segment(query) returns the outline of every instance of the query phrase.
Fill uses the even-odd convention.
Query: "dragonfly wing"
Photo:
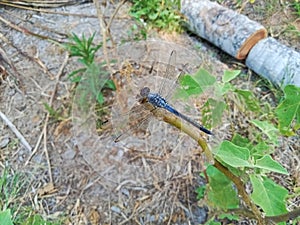
[[[175,68],[176,62],[176,52],[177,51],[173,50],[170,55],[168,63],[165,71],[163,74],[163,81],[162,81],[160,86],[158,90],[158,92],[161,96],[165,97],[171,90],[171,86],[173,85],[169,85],[170,80],[171,81],[174,81],[174,77],[176,72],[176,66]]]
[[[147,130],[148,124],[151,118],[152,114],[149,110],[145,109],[145,107],[141,104],[136,104],[130,111],[124,114],[121,114],[119,110],[113,110],[112,118],[112,122],[114,130],[114,142],[118,142],[125,139],[130,136],[138,136],[141,134],[145,134],[146,130]]]

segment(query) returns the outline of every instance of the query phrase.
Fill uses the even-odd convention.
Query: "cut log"
[[[251,48],[260,40],[268,36],[265,28],[258,23],[251,20],[247,17],[227,8],[223,7],[216,3],[205,0],[181,0],[181,11],[188,19],[191,30],[201,37],[207,40],[220,48],[232,56],[238,59],[245,59]]]
[[[273,38],[270,37],[260,41],[252,48],[246,60],[246,65],[255,72],[260,75],[281,87],[291,84],[300,87],[300,53],[293,50],[282,44]]]

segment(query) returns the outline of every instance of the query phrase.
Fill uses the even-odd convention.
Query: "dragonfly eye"
[[[150,91],[151,90],[147,87],[145,87],[141,89],[140,94],[142,97],[147,97]]]

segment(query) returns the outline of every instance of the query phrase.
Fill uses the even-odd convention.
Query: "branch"
[[[24,146],[27,150],[31,151],[32,149],[32,148],[29,143],[28,143],[24,137],[18,130],[12,122],[0,111],[0,116],[2,119],[13,132]]]

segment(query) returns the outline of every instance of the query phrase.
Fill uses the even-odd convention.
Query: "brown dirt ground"
[[[101,137],[97,136],[95,128],[90,126],[82,128],[80,121],[73,118],[82,119],[80,112],[74,109],[73,101],[74,95],[74,86],[66,75],[80,66],[76,59],[69,58],[63,48],[53,42],[41,39],[29,33],[29,31],[58,40],[66,40],[67,35],[72,32],[89,36],[96,31],[96,42],[102,40],[101,30],[94,5],[90,3],[43,10],[57,12],[50,13],[19,9],[11,7],[0,7],[1,24],[0,28],[1,40],[1,52],[0,109],[24,136],[33,149],[26,149],[11,130],[0,119],[0,143],[4,143],[0,152],[1,170],[5,167],[28,174],[31,184],[24,195],[26,199],[38,199],[31,203],[34,210],[48,218],[55,218],[65,214],[70,224],[195,224],[203,222],[207,215],[205,207],[198,207],[194,190],[202,181],[197,175],[203,170],[205,161],[203,157],[199,155],[195,145],[191,145],[187,137],[163,123],[152,124],[151,136],[147,141],[133,140],[120,144],[112,144],[108,129]],[[202,51],[194,49],[196,40],[186,34],[172,35],[153,32],[150,36],[156,41],[151,44],[147,43],[147,51],[144,44],[132,48],[135,44],[119,48],[118,58],[122,62],[129,57],[136,61],[145,63],[145,67],[152,67],[147,58],[143,60],[137,56],[148,56],[148,49],[158,49],[161,58],[157,61],[164,65],[168,62],[169,50],[178,47],[177,68],[192,60],[181,53],[188,52],[189,56],[193,55],[193,66],[203,66],[219,77],[227,68],[241,68],[241,63],[222,53],[208,43],[198,39],[197,44]],[[238,6],[235,1],[225,1],[224,5],[238,10],[267,27],[270,34],[296,49],[300,49],[299,36],[288,30],[288,25],[293,24],[299,32],[299,23],[289,7],[277,5],[273,8],[266,4],[270,1],[257,1],[253,4],[247,3]],[[277,179],[289,190],[292,182],[299,186],[299,138],[282,139],[282,145],[274,155],[290,172],[290,176]],[[135,22],[128,16],[129,3],[125,3],[119,10],[111,24],[111,35],[117,43],[134,39],[130,29]],[[264,92],[248,80],[240,80],[240,85],[252,88],[261,95],[271,98],[269,92]],[[48,117],[45,108],[45,103],[53,106],[61,114],[59,119]],[[109,3],[101,6],[107,20],[119,3]],[[113,100],[121,95],[106,93],[107,101],[114,105]],[[243,118],[236,118],[236,126],[242,127],[246,125]],[[218,127],[220,133],[226,133],[227,126]],[[146,160],[142,161],[141,154],[147,155]],[[299,204],[299,199],[295,198],[293,204]],[[98,61],[103,60],[103,55],[98,55]],[[76,16],[70,13],[82,14]],[[123,68],[125,75],[128,71]],[[136,161],[130,160],[134,156]]]

